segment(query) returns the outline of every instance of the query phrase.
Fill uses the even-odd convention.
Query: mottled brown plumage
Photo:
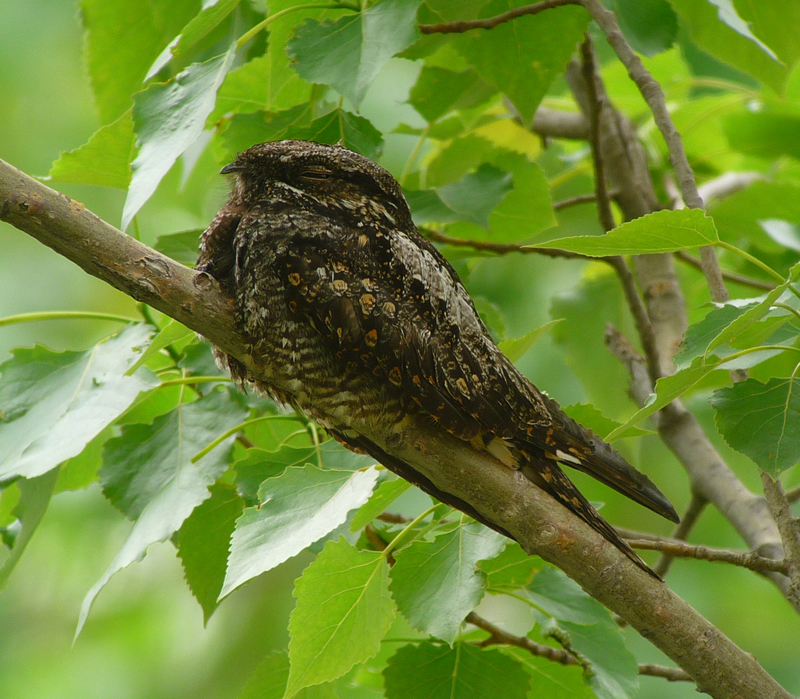
[[[433,245],[417,232],[399,185],[386,170],[345,148],[302,141],[284,141],[253,146],[221,171],[237,175],[231,197],[204,234],[197,268],[212,274],[235,300],[238,323],[249,345],[247,363],[259,369],[255,381],[244,364],[219,352],[218,358],[239,382],[250,382],[280,402],[294,405],[318,421],[344,444],[367,451],[435,496],[481,518],[469,505],[442,492],[369,438],[369,434],[400,432],[410,416],[426,415],[447,431],[521,472],[602,534],[640,566],[649,570],[566,477],[558,463],[581,470],[674,522],[678,515],[660,491],[603,441],[563,413],[555,402],[535,388],[496,347],[455,271]]]

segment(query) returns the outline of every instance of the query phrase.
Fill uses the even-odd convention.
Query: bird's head
[[[264,203],[274,205],[287,204],[360,221],[374,221],[384,225],[403,227],[412,225],[410,211],[400,186],[390,173],[372,161],[342,146],[298,140],[286,140],[258,144],[239,154],[235,161],[222,168],[221,174],[236,174],[235,193],[246,204]]]

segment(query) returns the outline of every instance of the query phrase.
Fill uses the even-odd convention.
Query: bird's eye
[[[309,169],[301,172],[299,176],[303,179],[313,181],[322,181],[330,179],[332,175],[330,171],[319,169]]]

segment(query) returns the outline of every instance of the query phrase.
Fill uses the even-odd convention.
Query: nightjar
[[[220,173],[236,175],[230,198],[203,235],[197,269],[214,277],[235,303],[236,319],[247,345],[246,364],[216,349],[216,356],[240,384],[251,384],[276,400],[303,410],[346,446],[372,454],[387,467],[436,496],[495,528],[468,504],[442,491],[391,453],[392,437],[398,438],[410,418],[422,416],[478,450],[485,451],[509,468],[518,470],[595,529],[644,569],[650,570],[604,520],[561,470],[560,464],[582,471],[670,520],[679,521],[674,508],[656,486],[601,439],[563,413],[557,404],[531,384],[497,348],[454,269],[431,243],[418,233],[399,184],[385,169],[344,147],[294,140],[253,145]],[[258,368],[254,378],[247,366]]]

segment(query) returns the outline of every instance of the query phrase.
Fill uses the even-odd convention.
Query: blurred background
[[[72,643],[81,600],[111,562],[131,524],[106,502],[96,486],[57,496],[0,599],[0,697],[11,699],[234,698],[265,653],[286,647],[293,581],[312,557],[302,555],[232,594],[204,628],[201,610],[182,580],[181,566],[170,543],[152,547],[144,561],[116,575],[101,593],[78,642]],[[99,126],[82,61],[82,32],[77,6],[66,0],[2,0],[0,10],[0,157],[31,175],[44,176],[59,153],[82,145]],[[672,588],[751,653],[791,692],[800,693],[800,619],[769,583],[746,571],[703,562],[677,560],[668,580]],[[93,310],[137,317],[136,304],[11,227],[0,222],[0,316],[48,310]],[[516,337],[548,321],[554,296],[557,318],[576,306],[572,288],[582,274],[596,274],[579,264],[526,255],[459,263],[471,291],[501,309],[506,336]],[[205,155],[183,186],[179,163],[139,216],[140,238],[151,244],[158,235],[206,226],[226,194],[226,185],[216,173],[220,165]],[[612,376],[577,377],[570,368],[569,353],[547,336],[519,363],[528,376],[564,405],[587,399],[581,380],[617,383],[603,411],[628,413],[621,367]],[[82,349],[114,331],[118,325],[90,320],[29,323],[0,328],[0,363],[8,358],[11,348],[39,343],[53,349]],[[419,70],[412,62],[393,59],[371,90],[361,111],[382,129],[400,122],[421,123],[411,108],[400,103]],[[648,471],[681,510],[689,492],[683,471],[656,438],[646,438],[622,445],[648,464]],[[57,187],[118,226],[125,194],[119,190],[61,185]],[[602,511],[613,523],[668,534],[669,525],[620,497]],[[704,514],[691,540],[717,546],[741,548],[741,541],[720,516],[711,509]],[[640,696],[655,699],[679,699],[697,696],[692,687],[643,677]],[[384,164],[397,172],[415,138],[391,134],[385,147]],[[755,469],[723,444],[716,445],[750,488],[760,489]],[[487,600],[494,618],[507,618],[511,630],[524,633],[528,613]],[[640,662],[665,662],[656,650],[628,629],[626,639]],[[591,206],[572,209],[562,222],[574,228],[597,227]],[[704,394],[696,394],[689,404],[709,426],[713,419]],[[555,200],[585,190],[586,183],[576,177],[553,194]],[[597,483],[576,479],[592,501],[602,501],[607,495]],[[422,496],[410,493],[398,509],[413,510]],[[581,333],[567,329],[560,337],[566,348]],[[582,321],[600,333],[605,316]],[[703,283],[692,271],[684,270],[687,285]],[[608,293],[601,274],[594,289],[600,297]],[[605,347],[583,343],[586,351],[605,354]]]

